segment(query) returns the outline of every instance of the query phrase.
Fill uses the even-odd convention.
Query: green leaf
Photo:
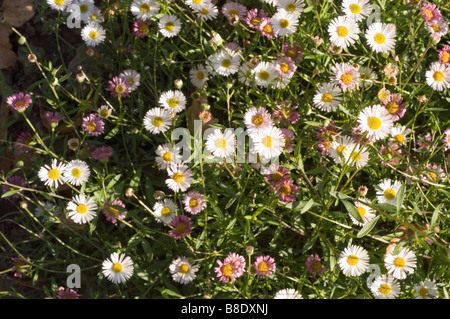
[[[303,214],[309,210],[315,203],[316,202],[312,199],[310,199],[301,210],[300,213],[301,214]]]
[[[6,192],[3,194],[2,194],[1,198],[3,198],[11,196],[15,194],[20,193],[20,189],[11,189],[11,190]]]
[[[433,213],[432,218],[430,224],[430,229],[431,229],[435,226],[438,219],[441,208],[444,205],[442,204],[441,204],[437,206]]]
[[[400,210],[401,210],[405,195],[405,184],[402,184],[402,185],[399,190],[396,197],[396,213],[399,214]]]
[[[120,180],[122,176],[121,174],[117,174],[108,184],[106,188],[106,190],[109,190]]]
[[[346,200],[343,200],[342,202],[351,216],[355,218],[358,222],[363,223],[364,223],[364,221],[356,208],[354,204]]]
[[[370,221],[358,232],[357,237],[358,238],[360,238],[365,236],[369,234],[375,226],[381,216],[379,215],[378,215]]]
[[[330,195],[340,200],[349,200],[354,201],[352,200],[354,199],[349,196],[343,193],[335,191],[329,191]]]

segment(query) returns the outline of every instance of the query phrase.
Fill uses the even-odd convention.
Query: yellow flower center
[[[78,178],[82,175],[82,171],[78,168],[74,168],[72,171],[72,176],[76,178]]]
[[[210,11],[206,8],[204,8],[199,12],[203,15],[208,15]]]
[[[268,24],[264,26],[263,29],[264,33],[271,35],[273,34],[273,29],[271,25],[269,24]]]
[[[359,162],[362,158],[361,152],[352,152],[351,156],[354,162]]]
[[[450,60],[450,53],[445,51],[442,54],[441,58],[443,63],[448,63]]]
[[[286,51],[286,55],[292,59],[294,59],[296,56],[296,51],[293,49],[289,49]]]
[[[84,204],[79,204],[77,207],[77,211],[79,214],[83,214],[87,213],[88,209],[86,205]]]
[[[428,10],[424,10],[424,14],[428,17],[428,21],[433,19],[434,15],[433,15],[432,11],[427,9]]]
[[[226,140],[224,139],[217,139],[215,145],[217,148],[221,149],[225,149],[227,144]]]
[[[100,116],[104,118],[108,117],[110,114],[108,110],[107,109],[104,109],[100,110]]]
[[[352,266],[354,266],[358,264],[359,260],[359,258],[355,255],[350,255],[347,259],[348,264]]]
[[[113,266],[113,270],[115,273],[119,273],[122,272],[123,268],[122,264],[118,263],[115,263]]]
[[[439,32],[440,30],[441,29],[439,24],[436,24],[432,25],[432,29],[436,32]]]
[[[339,155],[342,155],[343,152],[348,150],[345,145],[340,145],[336,150]]]
[[[271,175],[272,180],[276,181],[280,181],[283,177],[283,174],[281,172],[277,171],[277,172]]]
[[[364,217],[366,214],[366,210],[365,208],[360,206],[361,207],[357,207],[356,209],[361,217]]]
[[[396,198],[396,194],[395,190],[391,189],[388,189],[384,191],[384,197],[388,200],[394,200]]]
[[[354,14],[358,14],[360,13],[362,9],[360,5],[356,4],[351,4],[350,7],[350,11]]]
[[[174,98],[169,99],[167,103],[168,103],[169,107],[174,108],[175,108],[179,105],[179,101],[178,99],[174,97]]]
[[[399,111],[400,105],[394,102],[392,103],[390,103],[390,105],[388,109],[388,112],[391,114],[395,114]]]
[[[172,154],[171,152],[168,152],[164,153],[162,157],[164,161],[168,162],[172,161]]]
[[[198,73],[197,71],[197,78],[199,81],[203,81],[205,77],[203,72],[199,71]]]
[[[353,82],[353,76],[349,73],[344,73],[341,77],[341,81],[346,85],[348,85]]]
[[[169,207],[165,207],[161,210],[161,214],[166,217],[170,216],[171,212],[171,209]]]
[[[386,39],[385,35],[381,33],[377,33],[374,37],[374,41],[378,44],[381,44],[385,43]]]
[[[24,101],[19,101],[15,103],[15,106],[18,107],[22,107],[26,104],[25,103]]]
[[[270,73],[264,70],[259,73],[259,78],[264,81],[267,81],[270,77]]]
[[[125,85],[121,84],[119,84],[116,88],[116,92],[119,94],[123,94],[123,91],[124,93],[126,89]]]
[[[257,26],[261,23],[261,19],[256,17],[251,19],[251,24],[256,27]]]
[[[284,186],[281,186],[280,190],[281,194],[285,195],[283,196],[287,196],[291,195],[292,191],[291,186],[287,185],[282,185]]]
[[[109,208],[109,209],[112,214],[116,217],[118,216],[119,212],[119,210],[112,207]]]
[[[233,9],[229,11],[229,15],[231,16],[232,15],[239,15],[240,12],[236,9]]]
[[[285,28],[289,27],[290,23],[289,20],[285,19],[281,19],[280,22],[280,26],[281,28]]]
[[[80,12],[84,14],[85,13],[87,12],[89,8],[88,5],[83,4],[83,5],[80,6]]]
[[[284,73],[288,73],[290,70],[289,65],[287,64],[283,64],[280,66],[280,70]]]
[[[286,10],[292,13],[293,12],[295,12],[297,8],[295,4],[294,3],[290,3],[286,6]]]
[[[258,115],[253,116],[252,121],[253,124],[257,126],[260,126],[264,124],[264,118],[263,116],[258,114]]]
[[[292,142],[288,139],[290,138],[284,137],[285,145],[284,144],[284,149],[288,149],[286,148],[290,147],[291,143]]]
[[[320,272],[322,270],[322,266],[321,262],[317,261],[314,261],[311,266],[314,271],[316,272]]]
[[[432,180],[436,182],[438,177],[436,173],[432,172],[428,172],[428,174]]]
[[[89,122],[89,124],[87,126],[88,130],[92,132],[95,132],[97,125],[95,122]]]
[[[141,24],[139,27],[139,32],[145,34],[149,32],[149,26],[146,24]]]
[[[230,67],[232,63],[230,59],[224,59],[222,62],[222,67],[227,68],[229,68]]]
[[[391,291],[391,286],[387,284],[382,284],[379,289],[379,291],[380,293],[385,295],[389,295],[389,294]]]
[[[179,271],[183,274],[184,274],[188,273],[190,268],[189,265],[185,264],[182,264],[179,269]]]
[[[322,101],[325,103],[330,103],[333,99],[333,95],[328,93],[325,93],[322,97]]]
[[[175,26],[173,22],[167,22],[165,25],[165,29],[169,31],[172,31],[173,30]]]
[[[374,130],[378,130],[381,126],[382,124],[381,120],[377,117],[371,117],[368,119],[368,123],[367,123],[370,129]]]
[[[405,136],[401,134],[399,134],[395,136],[394,139],[400,144],[404,144],[406,140]]]
[[[56,180],[60,177],[60,171],[57,169],[50,169],[48,173],[48,177],[51,179]]]
[[[269,267],[267,263],[263,261],[259,263],[258,266],[258,270],[265,273],[269,270]]]
[[[419,292],[418,292],[421,297],[426,298],[427,298],[427,297],[429,293],[428,289],[424,287],[422,287]]]
[[[441,71],[435,71],[435,72],[433,76],[434,80],[437,82],[442,82],[445,78],[445,74]]]
[[[397,257],[394,262],[394,265],[398,268],[404,268],[406,263],[405,259],[401,257]]]
[[[55,4],[59,5],[63,5],[65,1],[66,0],[55,0],[55,2],[54,0]]]
[[[175,228],[176,233],[180,235],[184,234],[187,231],[188,227],[185,223],[179,223]]]
[[[339,37],[346,37],[349,33],[349,31],[347,27],[343,26],[339,26],[337,29],[337,33]]]
[[[263,141],[263,145],[267,148],[271,148],[272,146],[272,138],[270,136],[266,136],[268,137],[263,138],[262,143]]]
[[[222,266],[221,270],[223,275],[227,277],[229,277],[233,274],[234,270],[234,267],[232,265],[228,264],[227,264],[223,266]]]
[[[189,205],[191,208],[195,208],[199,206],[199,200],[195,198],[191,198],[189,201]]]
[[[184,175],[182,173],[178,172],[176,172],[173,176],[173,180],[178,184],[182,183],[184,180]]]
[[[151,6],[148,4],[147,3],[143,3],[140,8],[140,11],[144,13],[146,13],[150,11],[151,10]]]
[[[202,3],[203,0],[193,0],[193,3],[198,4]]]
[[[96,31],[92,31],[89,33],[89,37],[92,39],[97,39],[98,37],[98,33]]]
[[[153,123],[156,127],[160,127],[164,122],[162,118],[160,117],[156,117],[153,119]]]

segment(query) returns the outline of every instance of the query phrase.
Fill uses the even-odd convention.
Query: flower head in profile
[[[109,280],[114,283],[122,283],[130,279],[133,273],[134,269],[134,264],[131,258],[123,254],[116,253],[112,253],[110,257],[103,262],[102,267],[102,271],[105,277]]]
[[[59,299],[79,299],[78,294],[75,290],[68,288],[65,289],[61,287],[61,289],[59,289],[56,298]]]
[[[274,297],[274,299],[303,299],[302,295],[296,290],[291,288],[287,288],[287,289],[278,290]]]
[[[28,261],[24,259],[21,257],[13,257],[12,260],[14,264],[13,269],[14,273],[14,277],[21,278],[22,278],[24,274],[28,271],[30,266]]]
[[[128,212],[125,209],[125,204],[120,200],[118,199],[112,202],[108,201],[105,203],[103,213],[107,220],[114,224],[117,223],[117,220],[123,220]],[[123,208],[124,209],[119,209],[113,206],[119,206]]]

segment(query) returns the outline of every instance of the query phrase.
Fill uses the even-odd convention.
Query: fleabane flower
[[[394,142],[400,145],[405,145],[408,143],[408,139],[407,136],[411,133],[411,129],[407,128],[404,126],[396,126],[398,127],[393,127],[391,131],[391,136],[390,141]]]
[[[375,105],[364,108],[360,113],[358,117],[358,122],[362,131],[367,133],[366,137],[370,139],[378,140],[386,138],[389,134],[393,126],[393,121],[392,117],[389,112],[385,108],[380,105]]]
[[[178,113],[182,111],[186,108],[186,102],[187,102],[186,98],[182,92],[178,90],[168,90],[161,95],[159,99],[159,103],[161,107],[165,108],[167,111],[172,112]]]
[[[203,6],[199,8],[193,9],[194,12],[200,20],[202,20],[207,21],[216,19],[217,16],[219,12],[218,8],[211,2],[210,1],[206,2],[206,0],[203,0],[204,5]]]
[[[284,201],[282,202],[288,203],[292,202],[296,199],[296,195],[297,195],[299,191],[299,187],[295,185],[293,180],[287,179],[289,180],[284,180],[279,184],[277,188],[277,192],[279,196],[279,200]]]
[[[98,136],[104,133],[104,124],[103,120],[98,113],[92,113],[87,116],[83,118],[82,128],[90,135],[94,136]]]
[[[332,74],[330,78],[331,82],[341,87],[342,91],[347,91],[355,89],[359,83],[359,79],[360,75],[357,69],[353,66],[347,63],[340,63],[332,66],[331,71],[332,69]]]
[[[24,111],[31,105],[32,101],[31,95],[30,95],[26,93],[19,92],[14,94],[10,96],[6,99],[6,104],[19,112],[23,112]]]
[[[278,0],[278,1],[277,5],[276,3],[277,11],[284,11],[298,18],[300,17],[304,9],[305,5],[304,0]]]
[[[369,16],[372,11],[372,7],[368,0],[343,0],[342,4],[342,8],[346,16],[353,18],[356,22],[362,21],[365,17]]]
[[[229,253],[229,255],[225,258],[223,262],[221,260],[217,260],[218,266],[214,269],[221,282],[225,283],[231,281],[233,282],[244,274],[246,263],[244,257],[235,253]]]
[[[147,20],[149,19],[158,13],[160,8],[159,4],[156,1],[152,0],[133,0],[132,5],[131,3],[130,9],[131,13],[138,19]]]
[[[187,165],[183,163],[177,164],[171,164],[167,169],[168,174],[170,178],[166,179],[166,183],[169,188],[176,192],[182,191],[183,192],[187,190],[190,186],[192,182],[193,178],[193,174],[191,170]]]
[[[255,107],[251,107],[244,115],[244,124],[246,125],[247,129],[254,130],[254,131],[265,128],[270,127],[273,125],[273,121],[270,114],[267,109],[261,106],[257,108]]]
[[[291,78],[294,74],[297,68],[297,67],[294,62],[290,57],[284,56],[280,58],[278,58],[276,63],[275,65],[275,69],[280,77],[287,78]]]
[[[207,150],[211,152],[215,157],[222,158],[228,158],[233,157],[235,153],[236,137],[232,130],[226,130],[223,132],[219,129],[215,129],[212,133],[207,136],[207,140],[205,144]]]
[[[180,149],[179,147],[174,147],[169,143],[164,143],[166,144],[159,145],[155,151],[156,155],[157,155],[155,159],[157,163],[159,169],[167,169],[168,165],[175,164],[181,162]]]
[[[429,2],[427,2],[423,4],[422,8],[422,12],[421,14],[425,21],[429,23],[432,23],[441,19],[442,15],[440,10],[438,6]]]
[[[363,221],[363,223],[362,223],[357,220],[351,215],[349,215],[353,223],[358,226],[363,226],[366,224],[375,217],[374,210],[369,206],[371,203],[365,198],[362,197],[357,199],[359,200],[355,202],[355,207],[357,211],[361,217]]]
[[[211,0],[186,0],[185,3],[188,6],[193,10],[200,10],[206,6],[206,5],[211,3]]]
[[[181,29],[182,25],[181,21],[174,15],[165,15],[160,19],[158,24],[159,28],[160,31],[162,35],[168,38],[170,38],[178,35]]]
[[[414,290],[416,291],[416,299],[428,299],[437,298],[439,295],[438,290],[434,282],[430,280],[426,280],[420,284],[414,286]]]
[[[202,89],[208,80],[209,78],[209,73],[205,67],[201,64],[198,64],[198,65],[190,70],[189,74],[191,82],[196,88],[201,89]]]
[[[130,86],[130,84],[127,79],[123,76],[114,76],[112,80],[108,82],[109,86],[109,87],[104,90],[110,91],[112,96],[115,97],[121,96],[122,97],[126,97],[130,96],[131,91]]]
[[[369,256],[367,252],[362,246],[352,245],[346,248],[341,252],[340,257],[338,262],[341,269],[344,274],[350,276],[354,277],[359,276],[366,272],[368,268],[369,264]]]
[[[63,184],[63,175],[65,168],[65,164],[61,162],[59,163],[56,159],[52,159],[51,165],[45,165],[39,170],[38,175],[41,181],[46,185],[50,187],[57,187],[60,185],[58,184]]]
[[[193,281],[196,277],[196,272],[200,269],[191,263],[188,258],[184,256],[180,256],[172,261],[169,267],[170,272],[174,281],[183,284],[187,284]]]
[[[312,254],[306,261],[305,263],[307,267],[309,273],[310,273],[315,276],[318,274],[320,274],[322,276],[326,270],[326,267],[322,265],[321,260],[321,258],[316,254]]]
[[[439,61],[443,64],[447,66],[450,66],[450,45],[445,45],[439,52]]]
[[[47,2],[51,8],[57,10],[62,11],[66,10],[67,7],[71,5],[73,0],[47,0]]]
[[[264,256],[258,256],[255,261],[253,265],[257,275],[264,277],[266,277],[272,275],[276,270],[276,266],[275,259],[268,255]]]
[[[85,45],[90,46],[94,47],[98,45],[104,41],[106,37],[106,32],[105,30],[100,24],[92,22],[82,28],[81,33],[81,34],[83,41],[87,44]]]
[[[257,8],[253,8],[255,9],[248,10],[246,16],[244,20],[250,28],[257,30],[262,21],[262,19],[267,18],[267,15],[264,10],[258,10]]]
[[[178,215],[171,220],[170,226],[172,226],[172,230],[169,230],[169,234],[173,237],[178,240],[183,238],[187,236],[191,233],[192,229],[193,223],[189,217],[185,215]]]
[[[140,81],[141,77],[139,73],[136,71],[132,69],[128,69],[124,71],[118,76],[120,76],[124,78],[128,81],[129,85],[129,90],[132,91],[136,90],[140,85]]]
[[[392,50],[395,46],[396,40],[396,34],[395,25],[387,24],[379,22],[374,22],[376,23],[371,24],[367,30],[365,34],[368,43],[371,48],[376,52],[380,52],[385,53]]]
[[[102,271],[105,277],[113,283],[122,283],[130,279],[133,273],[134,269],[134,264],[131,258],[123,254],[116,253],[112,253],[109,258],[105,260],[102,264]]]
[[[348,151],[344,155],[344,159],[345,163],[350,166],[355,165],[358,169],[364,166],[368,163],[369,159],[369,152],[368,152],[366,147],[364,147],[359,144],[351,144]]]
[[[389,179],[383,179],[377,186],[377,192],[376,190],[377,198],[378,202],[383,204],[384,203],[394,205],[396,205],[396,202],[397,194],[399,190],[402,185],[399,181],[394,181],[394,182]]]
[[[295,33],[297,29],[298,25],[298,16],[292,14],[287,11],[278,11],[272,18],[271,22],[274,33],[278,34],[279,36],[290,35]]]
[[[433,90],[440,91],[447,90],[450,86],[450,67],[447,66],[439,61],[434,61],[430,66],[428,71],[426,71],[426,79],[427,83]]]
[[[347,136],[336,136],[336,140],[332,141],[331,145],[328,150],[329,155],[330,155],[337,164],[342,164],[344,163],[346,158],[348,158],[347,154],[353,150],[354,145],[353,140],[351,137]]]
[[[117,223],[117,220],[123,220],[128,212],[125,209],[125,204],[120,200],[118,199],[112,202],[112,203],[108,201],[106,202],[104,208],[103,213],[107,220],[114,224]],[[119,206],[123,208],[119,209],[112,206]]]
[[[397,279],[389,275],[379,275],[374,281],[370,288],[372,293],[376,299],[394,299],[400,295],[401,289],[400,285]]]
[[[94,0],[74,0],[72,4],[78,8],[75,11],[75,17],[84,22],[88,22],[95,9],[95,5]]]
[[[168,110],[163,108],[156,107],[149,110],[145,115],[143,120],[144,126],[146,130],[153,134],[157,134],[165,132],[169,129],[172,124],[171,114]]]
[[[68,215],[75,223],[80,224],[84,224],[93,220],[97,214],[96,210],[97,210],[98,206],[94,199],[87,197],[82,194],[74,196],[71,202],[67,205]]]
[[[88,181],[90,175],[90,171],[89,167],[85,161],[79,160],[71,160],[65,167],[63,173],[63,177],[64,181],[70,184],[75,186],[79,186]]]
[[[270,62],[260,62],[253,70],[254,78],[256,85],[263,87],[267,87],[277,78],[277,74],[276,69],[274,64]]]
[[[265,158],[270,159],[278,156],[282,153],[285,143],[284,136],[280,129],[274,126],[263,128],[256,131],[251,132],[251,137],[253,140],[255,150],[257,153]]]
[[[175,202],[171,199],[170,198],[166,198],[164,199],[156,202],[153,207],[153,210],[157,218],[156,221],[158,222],[162,222],[166,224],[170,224],[173,219],[176,215],[176,206]]]
[[[405,279],[407,276],[407,274],[413,274],[415,269],[417,260],[415,253],[407,248],[403,248],[397,255],[387,254],[384,260],[385,267],[388,271],[394,278],[401,279]]]
[[[226,3],[222,6],[221,11],[225,16],[225,17],[229,18],[233,16],[235,16],[240,20],[244,19],[244,18],[247,13],[247,8],[243,5],[242,4],[230,1]]]
[[[284,289],[277,291],[274,297],[274,299],[303,299],[302,295],[296,290],[291,288],[286,288],[288,289]]]
[[[222,50],[210,56],[209,56],[207,60],[206,65],[207,70],[223,76],[229,76],[237,72],[238,72],[240,64],[240,59],[239,55],[232,51]]]
[[[313,99],[314,105],[322,111],[331,112],[336,110],[340,104],[342,100],[341,94],[341,90],[335,85],[330,83],[322,83],[316,91],[316,93]]]
[[[433,21],[432,23],[427,23],[427,29],[430,33],[432,35],[439,36],[437,37],[442,37],[448,34],[449,26],[447,21],[443,18],[442,18],[437,21]]]
[[[204,195],[196,191],[191,191],[184,195],[183,202],[185,211],[193,215],[195,215],[199,213],[205,209],[206,207],[206,202],[204,198]]]
[[[357,24],[353,18],[345,16],[339,16],[332,20],[328,28],[328,32],[330,36],[330,41],[337,46],[344,48],[346,48],[355,43],[358,39],[360,30]]]

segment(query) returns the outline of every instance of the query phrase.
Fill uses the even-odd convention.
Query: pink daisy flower
[[[282,118],[283,119],[287,120],[289,123],[293,124],[299,120],[300,116],[300,114],[294,110],[298,109],[298,106],[291,106],[290,102],[283,101],[282,104],[278,105],[277,103],[276,107],[277,109],[273,112],[275,121],[280,122]]]
[[[357,69],[353,66],[347,63],[341,63],[332,66],[331,68],[333,73],[330,78],[331,82],[335,84],[340,86],[343,91],[353,90],[358,86],[359,80],[360,75]]]
[[[234,282],[238,278],[242,276],[245,270],[246,263],[244,257],[239,255],[235,253],[229,253],[229,255],[225,258],[223,262],[221,260],[217,260],[219,267],[215,267],[215,271],[220,281],[225,283],[230,281]]]
[[[169,234],[173,237],[178,240],[183,238],[190,234],[192,230],[193,223],[189,217],[185,215],[180,215],[175,217],[174,217],[170,224],[170,225],[174,228],[169,231]]]
[[[449,128],[444,131],[444,135],[445,134],[443,141],[445,143],[444,150],[446,150],[450,149],[450,128]]]
[[[60,121],[61,121],[61,117],[59,112],[55,112],[45,111],[43,115],[44,119],[49,123],[51,127],[57,127]]]
[[[20,257],[16,257],[12,258],[12,260],[14,263],[13,269],[14,273],[14,277],[21,278],[22,278],[24,273],[29,269],[29,264],[27,261]]]
[[[25,180],[23,177],[19,176],[15,175],[17,176],[12,176],[7,179],[7,182],[13,185],[17,185],[19,187],[25,187]],[[11,187],[8,185],[3,185],[2,190],[4,194],[12,189],[16,189],[15,187]],[[21,191],[18,193],[16,193],[11,196],[11,198],[16,199],[20,197],[20,193],[23,193],[23,191]]]
[[[368,139],[362,131],[361,127],[359,125],[352,128],[352,135],[351,133],[352,138],[355,143],[363,145],[365,144],[369,144],[374,142],[373,138]]]
[[[284,149],[283,150],[287,151],[289,153],[293,152],[294,150],[295,145],[294,132],[290,130],[285,128],[281,128],[282,133],[284,137],[285,141]]]
[[[259,26],[264,18],[267,18],[267,14],[263,10],[259,10],[255,8],[256,9],[252,9],[247,12],[247,15],[244,20],[250,28],[257,30],[258,30]]]
[[[338,46],[333,43],[332,43],[329,48],[330,52],[334,54],[338,54],[342,53],[343,49],[341,46]]]
[[[265,277],[273,274],[276,270],[276,264],[274,258],[271,257],[267,255],[268,256],[258,256],[255,261],[253,265],[256,271],[256,274]]]
[[[127,211],[120,210],[112,206],[119,206],[125,208],[125,205],[121,200],[117,199],[119,200],[115,200],[112,204],[108,201],[109,202],[105,203],[103,214],[104,214],[107,220],[114,224],[118,221],[116,219],[123,220],[127,213]]]
[[[27,152],[34,152],[34,151],[31,147],[26,146],[31,144],[30,143],[34,141],[33,135],[29,132],[22,132],[18,137],[16,140],[16,144],[14,144],[14,148],[16,156],[19,157],[23,154]]]
[[[439,8],[435,4],[431,4],[429,1],[422,6],[422,16],[427,22],[432,23],[435,21],[439,21],[441,19],[442,15]]]
[[[445,173],[443,169],[439,167],[436,163],[428,163],[425,168],[424,171],[425,174],[421,174],[420,177],[421,180],[427,180],[434,183],[438,183],[439,182],[445,178]],[[424,185],[428,185],[425,182]]]
[[[391,93],[388,89],[384,88],[383,88],[378,92],[377,96],[380,101],[384,104],[386,104],[390,97]]]
[[[417,144],[421,150],[429,150],[432,142],[432,137],[430,133],[428,131],[423,137],[418,139]]]
[[[380,146],[379,154],[384,158],[381,162],[381,163],[386,166],[388,164],[392,166],[397,166],[400,162],[402,158],[402,151],[400,148],[398,144],[389,144],[387,147],[383,145]]]
[[[112,147],[106,146],[102,146],[100,147],[96,147],[92,150],[91,155],[93,159],[98,160],[106,160],[114,154],[114,150]]]
[[[261,22],[258,27],[258,29],[266,38],[271,39],[274,37],[277,37],[277,33],[274,32],[272,24],[272,19],[270,18],[263,18]]]
[[[297,67],[294,62],[290,57],[284,56],[282,57],[277,59],[277,61],[275,65],[275,69],[278,75],[283,78],[292,78],[297,68]]]
[[[447,35],[449,29],[448,22],[443,18],[442,18],[437,21],[435,21],[432,23],[427,23],[426,26],[427,30],[429,31],[431,35],[437,37],[438,41],[436,42],[440,42],[440,37]]]
[[[270,182],[273,186],[277,187],[290,178],[290,173],[291,173],[289,169],[283,166],[278,166],[278,168],[268,172],[264,178],[266,181]]]
[[[116,97],[120,96],[122,97],[126,97],[130,96],[131,91],[130,86],[130,84],[127,79],[123,76],[114,76],[112,80],[108,82],[109,86],[106,90],[111,92],[111,96]]]
[[[64,289],[64,288],[60,289],[59,289],[56,297],[58,298],[56,299],[79,299],[78,295],[76,291],[69,288]]]
[[[404,115],[406,111],[406,106],[405,108],[406,103],[402,103],[403,99],[403,97],[396,94],[390,94],[389,98],[388,98],[384,104],[384,106],[392,116],[392,118],[394,122],[400,120]]]
[[[25,93],[20,92],[12,95],[7,98],[6,101],[7,105],[16,110],[19,112],[23,112],[31,105],[32,101],[32,99],[30,95]]]
[[[212,119],[212,115],[209,111],[205,110],[201,112],[200,111],[199,117],[200,121],[201,119],[203,123],[207,123]]]
[[[292,59],[294,62],[298,62],[299,59],[303,58],[302,48],[301,48],[297,42],[294,42],[293,45],[289,44],[290,43],[285,42],[283,46],[283,55],[288,57]]]
[[[252,107],[245,113],[244,118],[244,123],[248,129],[252,129],[257,130],[272,126],[273,125],[273,121],[269,112],[263,107],[261,106],[257,109],[256,107]]]
[[[196,191],[191,191],[186,194],[185,194],[183,199],[183,203],[185,206],[185,211],[190,213],[193,215],[195,215],[199,213],[206,207],[206,203],[204,199],[204,195]]]
[[[323,266],[321,262],[321,259],[317,254],[315,255],[312,254],[306,261],[306,265],[309,273],[310,272],[314,276],[318,274],[323,275],[326,270],[326,267]]]
[[[98,136],[104,133],[104,123],[102,118],[96,113],[92,113],[88,115],[89,116],[83,118],[82,128],[91,135],[94,136]]]
[[[446,65],[446,66],[450,66],[450,45],[445,45],[444,48],[439,51],[439,58],[440,62]]]
[[[225,17],[230,18],[233,16],[237,16],[238,20],[240,20],[244,19],[244,18],[247,13],[247,8],[243,5],[239,3],[233,2],[229,1],[231,2],[226,3],[223,5],[221,10]]]
[[[284,180],[283,182],[278,185],[277,193],[279,194],[279,199],[285,203],[289,203],[295,200],[297,195],[299,191],[299,187],[295,185],[293,180]]]
[[[147,37],[150,30],[151,21],[145,21],[141,19],[137,19],[133,24],[133,29],[135,36],[137,36],[139,38],[143,38]]]
[[[332,141],[332,136],[336,135],[339,133],[339,129],[335,126],[334,122],[330,122],[330,124],[329,125],[325,127],[321,126],[318,127],[318,131],[316,133],[316,137],[319,141],[318,143],[318,147],[321,152],[322,155],[329,155],[329,151],[328,151],[332,144],[333,140]]]

